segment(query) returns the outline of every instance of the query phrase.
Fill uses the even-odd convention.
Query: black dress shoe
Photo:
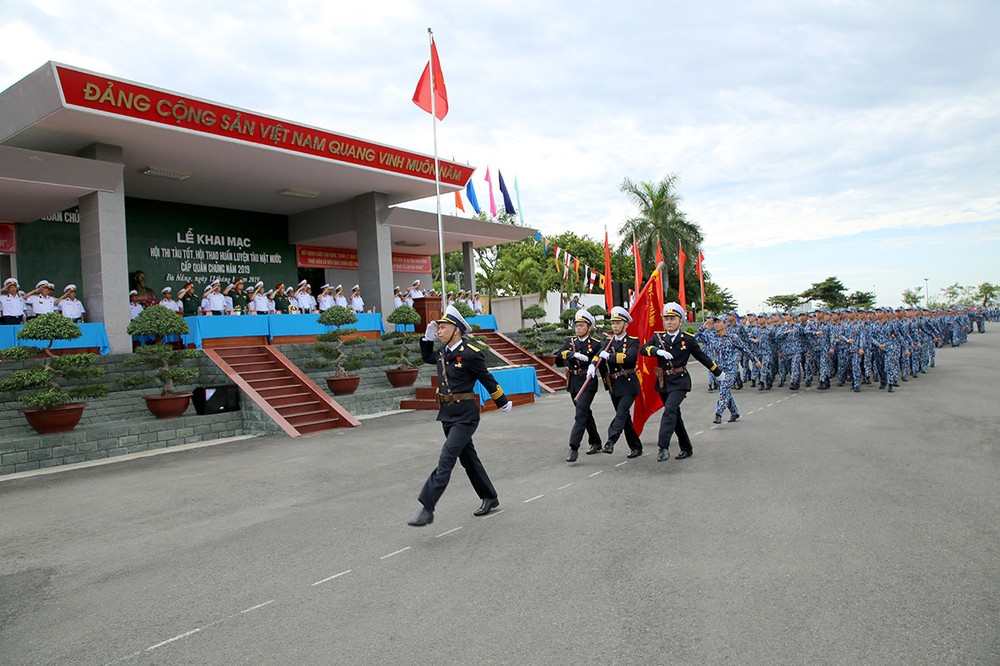
[[[851,390],[856,393],[860,393],[861,391],[860,387],[856,386]]]
[[[408,525],[417,527],[431,524],[434,518],[433,513],[425,508],[423,508],[414,519],[408,522]]]
[[[681,460],[692,457],[693,453],[693,451],[681,451],[676,457],[677,460]]]
[[[636,458],[642,455],[642,449],[640,448],[638,449],[631,449],[628,455],[627,456],[628,459]]]
[[[731,414],[730,418],[728,420],[729,423],[735,422],[740,418],[740,414]]]
[[[800,387],[799,384],[790,384],[789,389],[793,391],[795,391],[799,390]]]
[[[571,448],[568,453],[566,458],[566,462],[575,462],[578,458],[578,450]]]
[[[762,381],[761,383],[759,383],[757,387],[758,391],[764,391],[765,389],[765,385]]]
[[[474,512],[474,516],[485,516],[500,505],[498,498],[488,498],[483,500],[481,507]]]
[[[714,417],[713,422],[715,424],[721,424],[722,420],[722,418],[721,414],[717,413],[716,413]]]
[[[599,453],[602,451],[602,447],[600,443],[591,444],[589,448],[586,452],[587,455],[590,455]]]
[[[657,460],[659,462],[663,462],[669,460],[669,453],[667,449],[661,448],[658,453]]]
[[[603,452],[607,454],[613,454],[614,446],[614,444],[609,442],[605,444],[603,448]]]
[[[893,384],[889,384],[887,390],[890,394],[891,393],[894,391]]]

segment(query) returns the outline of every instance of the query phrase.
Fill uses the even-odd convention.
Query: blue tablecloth
[[[270,329],[270,337],[302,335],[316,335],[328,332],[328,327],[318,323],[319,314],[293,314],[289,315],[267,315]],[[381,335],[384,331],[384,325],[381,315],[377,313],[359,313],[357,323],[349,326],[355,328],[359,331],[378,331]]]
[[[192,344],[197,348],[202,348],[202,339],[247,336],[266,336],[269,340],[279,336],[316,335],[328,332],[328,327],[318,324],[318,314],[282,314],[278,315],[201,316],[185,317],[191,332],[181,338],[185,345]],[[377,331],[381,334],[385,332],[381,315],[377,313],[359,313],[357,322],[353,327],[361,331]]]
[[[470,325],[475,324],[480,326],[480,328],[497,331],[497,321],[495,316],[485,314],[483,315],[479,315],[467,318],[467,321]]]
[[[72,340],[57,341],[53,344],[52,349],[63,349],[98,348],[100,354],[110,354],[110,345],[105,328],[103,323],[84,323],[79,325],[83,336]],[[15,326],[0,326],[0,349],[12,346],[22,346],[47,347],[47,341],[16,340],[16,336],[22,325]]]
[[[540,387],[537,378],[535,367],[522,367],[490,371],[494,377],[507,395],[530,393],[532,392],[537,396],[541,395]],[[481,384],[477,381],[473,389],[480,399],[481,406],[490,398],[489,394]]]

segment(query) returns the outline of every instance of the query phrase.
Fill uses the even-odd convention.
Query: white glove
[[[599,354],[600,359],[608,360],[610,355],[608,351],[606,350],[602,350]]]
[[[575,359],[576,359],[583,362],[588,362],[591,360],[588,356],[584,354],[579,352],[575,352],[573,355]]]
[[[597,369],[598,368],[594,365],[590,365],[587,370],[586,374],[588,378],[592,378],[596,375]]]
[[[673,355],[668,351],[664,349],[660,349],[657,351],[657,355],[662,357],[665,359],[669,360],[673,359]]]
[[[505,405],[499,408],[499,411],[503,413],[508,413],[512,411],[513,406],[512,402],[508,401]]]
[[[437,329],[438,325],[436,321],[431,321],[428,325],[425,333],[423,339],[430,341],[437,341]]]
[[[722,381],[726,379],[727,375],[725,371],[722,371],[718,377],[717,378],[718,381]]]

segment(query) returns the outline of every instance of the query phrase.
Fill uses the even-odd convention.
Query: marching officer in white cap
[[[691,376],[687,369],[688,360],[692,356],[708,369],[717,378],[724,377],[724,373],[701,349],[694,336],[679,330],[686,311],[678,304],[671,301],[664,306],[662,316],[665,332],[655,333],[651,339],[642,345],[641,353],[646,356],[656,357],[658,362],[655,387],[664,404],[658,436],[659,451],[657,460],[661,462],[669,459],[668,449],[671,437],[676,431],[681,452],[677,456],[678,460],[693,456],[692,444],[681,417],[680,405],[692,388]]]
[[[437,420],[441,422],[446,439],[442,448],[437,466],[427,479],[418,497],[423,509],[407,524],[418,527],[432,523],[436,505],[446,488],[456,461],[460,462],[482,503],[474,516],[484,516],[499,506],[498,495],[473,445],[472,437],[480,422],[479,397],[473,390],[478,379],[502,413],[510,413],[512,404],[487,368],[483,352],[477,347],[465,341],[463,335],[471,331],[471,327],[454,306],[448,307],[443,318],[430,323],[420,343],[424,363],[436,365],[438,378],[438,399],[440,406]],[[435,349],[436,339],[442,345]]]
[[[606,367],[605,384],[610,393],[615,412],[615,416],[608,429],[608,437],[602,452],[612,454],[616,443],[623,432],[630,449],[627,458],[636,458],[642,454],[642,444],[633,426],[630,410],[640,391],[639,381],[635,370],[639,351],[639,339],[628,335],[626,329],[632,318],[628,311],[620,306],[614,306],[610,314],[612,331],[607,334],[610,339],[608,344],[599,352],[598,357],[603,360]],[[592,377],[597,373],[596,361],[588,369],[588,375]]]
[[[588,436],[589,449],[585,452],[589,455],[599,453],[602,449],[602,441],[592,411],[591,406],[598,389],[598,382],[595,378],[587,383],[587,370],[603,347],[601,341],[590,334],[595,323],[594,316],[585,310],[578,310],[575,319],[574,328],[576,335],[569,338],[555,354],[555,364],[559,367],[566,367],[568,375],[567,388],[574,402],[575,408],[574,422],[569,439],[569,451],[566,458],[566,462],[576,462],[584,431]],[[577,401],[576,397],[586,382],[587,388]],[[606,374],[606,367],[601,364],[602,374]]]

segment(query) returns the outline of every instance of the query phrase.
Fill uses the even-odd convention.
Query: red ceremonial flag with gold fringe
[[[661,319],[663,304],[662,284],[658,269],[651,274],[650,278],[636,298],[630,311],[633,321],[627,328],[628,334],[637,337],[641,344],[651,339],[654,333],[663,330]],[[639,380],[640,392],[633,405],[633,427],[638,435],[642,433],[644,425],[651,416],[664,406],[656,390],[655,370],[659,358],[640,355],[637,360],[636,371]]]
[[[678,292],[678,299],[681,306],[686,312],[686,298],[684,280],[684,268],[686,260],[686,256],[680,243],[679,244],[678,262],[679,264]]]

